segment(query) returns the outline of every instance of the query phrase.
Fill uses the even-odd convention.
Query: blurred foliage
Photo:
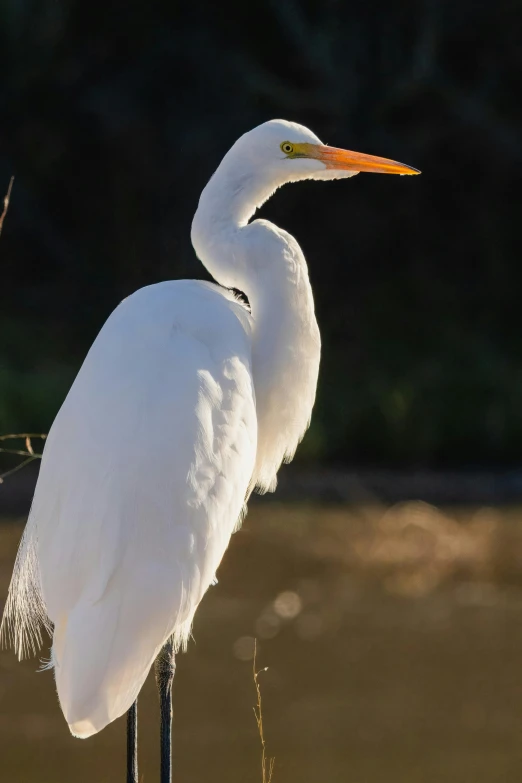
[[[399,0],[395,3],[329,0],[253,0],[247,3],[106,0],[103,5],[72,1],[0,0],[1,110],[0,183],[17,177],[1,243],[0,431],[47,429],[92,339],[119,300],[140,286],[163,279],[206,276],[190,247],[189,230],[199,193],[226,150],[243,131],[278,115],[308,125],[327,142],[398,159],[424,170],[416,179],[361,176],[350,182],[299,184],[280,192],[261,212],[296,235],[308,259],[324,341],[324,360],[314,423],[301,451],[301,459],[348,462],[420,464],[509,463],[519,458],[522,433],[522,334],[519,311],[521,124],[522,4],[513,0]]]

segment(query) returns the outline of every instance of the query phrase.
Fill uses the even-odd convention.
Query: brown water
[[[174,695],[175,782],[182,783],[261,783],[259,742],[252,708],[255,701],[251,656],[253,636],[259,639],[258,666],[270,667],[260,678],[268,752],[276,757],[274,783],[510,783],[522,779],[522,511],[486,509],[442,512],[421,504],[405,504],[389,509],[378,506],[359,508],[282,507],[264,503],[253,508],[242,532],[236,535],[219,573],[219,585],[210,590],[199,610],[188,654],[179,656]],[[0,653],[0,781],[8,783],[99,783],[125,780],[123,719],[88,741],[72,739],[58,707],[51,673],[37,673],[34,659],[19,665],[10,651]],[[139,701],[141,781],[157,781],[157,706],[153,683],[149,679]],[[0,527],[0,600],[4,599],[21,527],[8,522]]]

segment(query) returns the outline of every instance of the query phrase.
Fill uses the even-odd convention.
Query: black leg
[[[127,783],[138,783],[138,756],[137,752],[138,748],[137,743],[137,698],[127,713]]]
[[[175,658],[172,640],[170,638],[163,647],[155,662],[155,672],[160,701],[161,733],[160,741],[161,745],[161,774],[160,779],[161,783],[172,783],[172,762],[171,739],[172,713],[172,686],[175,669]]]

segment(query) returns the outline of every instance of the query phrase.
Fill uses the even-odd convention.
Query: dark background
[[[267,119],[281,117],[307,125],[327,143],[401,160],[424,171],[421,177],[359,176],[349,181],[297,184],[280,190],[261,212],[296,236],[309,262],[324,346],[319,395],[311,429],[298,453],[294,496],[285,487],[290,471],[283,471],[274,503],[254,503],[197,615],[188,655],[179,655],[174,692],[174,780],[237,783],[260,780],[260,745],[253,716],[252,645],[257,638],[265,723],[268,755],[276,757],[274,783],[441,783],[514,783],[522,780],[522,512],[522,481],[522,326],[519,312],[521,247],[522,0],[357,0],[282,0],[233,2],[0,0],[0,196],[17,177],[0,241],[0,432],[46,431],[96,333],[117,302],[140,286],[165,279],[206,276],[189,243],[190,224],[202,188],[236,137]],[[124,780],[125,719],[119,720],[88,742],[72,740],[58,705],[52,673],[36,674],[37,658],[19,665],[11,651],[0,650],[0,778],[11,783],[86,783]],[[22,528],[35,477],[29,466],[0,486],[0,612],[5,599]],[[158,780],[158,703],[150,678],[140,697],[140,770],[146,781]],[[506,494],[495,486],[512,481],[514,490]]]
[[[324,358],[315,418],[299,457],[311,463],[412,466],[507,466],[520,460],[522,429],[522,330],[519,311],[521,127],[522,3],[515,0],[452,0],[398,1],[280,0],[276,2],[117,2],[2,0],[0,7],[0,184],[16,178],[1,240],[0,359],[0,431],[47,430],[94,336],[120,299],[142,285],[165,279],[206,276],[190,245],[189,232],[199,193],[226,151],[241,133],[270,118],[281,117],[308,125],[327,143],[402,160],[424,171],[418,178],[360,176],[350,182],[300,184],[281,190],[261,212],[297,236],[308,260],[324,342]]]

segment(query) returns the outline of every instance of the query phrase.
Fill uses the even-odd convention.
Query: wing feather
[[[242,512],[255,464],[257,425],[252,379],[249,316],[242,306],[216,286],[189,280],[146,287],[122,303],[113,313],[96,340],[55,421],[47,441],[30,517],[17,562],[4,619],[11,628],[19,655],[39,644],[39,622],[47,617],[54,626],[52,657],[61,706],[73,733],[84,737],[96,732],[130,708],[160,648],[173,633],[177,647],[186,643],[196,608],[211,582]]]

